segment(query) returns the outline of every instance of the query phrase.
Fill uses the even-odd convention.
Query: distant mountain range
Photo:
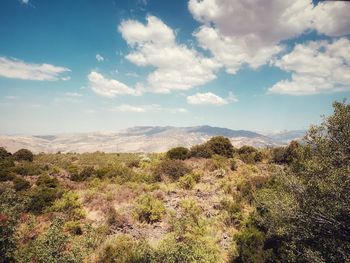
[[[36,153],[41,152],[53,153],[58,151],[65,152],[93,152],[97,151],[108,152],[163,152],[175,146],[183,146],[188,147],[205,142],[214,136],[222,135],[229,138],[234,146],[239,147],[243,145],[251,145],[257,147],[262,147],[282,145],[287,143],[292,140],[302,138],[306,131],[287,131],[279,133],[264,135],[255,132],[244,130],[235,130],[224,128],[205,126],[186,127],[158,126],[138,126],[115,132],[104,132],[84,133],[34,136],[12,136],[4,135],[0,136],[0,146],[4,147],[9,151],[13,152],[23,148],[29,149]]]

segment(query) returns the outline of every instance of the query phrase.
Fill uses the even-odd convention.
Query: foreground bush
[[[264,251],[273,253],[268,262],[350,262],[350,178],[349,174],[350,168],[350,104],[336,102],[333,106],[334,114],[324,120],[321,125],[312,127],[308,133],[304,144],[298,151],[298,156],[292,163],[292,169],[288,169],[287,174],[276,175],[266,187],[257,192],[256,198],[258,215],[254,218],[255,228],[262,231],[266,241],[262,241],[261,234],[257,233],[246,235],[245,242],[241,242],[240,258],[245,257],[249,259],[249,253],[244,253],[244,247],[248,246],[252,248],[263,247]]]
[[[142,222],[153,223],[161,220],[162,217],[165,212],[165,207],[162,201],[155,198],[152,195],[148,194],[144,194],[139,197],[136,201],[135,212],[138,219]]]
[[[27,161],[32,162],[34,157],[34,156],[32,152],[26,149],[21,149],[19,150],[13,154],[13,158],[14,156],[15,160],[20,161]]]
[[[220,256],[220,251],[215,241],[207,235],[204,220],[201,215],[202,212],[200,207],[192,200],[183,200],[180,204],[180,215],[173,220],[172,225],[173,232],[169,233],[164,240],[163,239],[155,252],[154,262],[165,263],[190,262],[195,262],[216,263],[223,262]]]
[[[177,147],[170,149],[166,154],[167,158],[175,160],[175,159],[179,160],[183,160],[187,159],[189,154],[189,150],[187,148],[183,147]]]
[[[44,263],[50,262],[55,263],[67,263],[65,262],[76,263],[83,262],[87,252],[85,241],[83,239],[75,243],[72,239],[64,230],[64,220],[60,218],[56,218],[46,231],[42,233],[36,238],[28,243],[23,245],[20,249],[16,251],[16,262],[23,263],[31,262]]]
[[[187,167],[185,163],[179,160],[165,160],[158,164],[158,165],[155,170],[155,175],[158,180],[160,180],[165,176],[171,178],[172,180],[176,180],[178,179],[182,176],[190,172],[191,171],[189,167]]]
[[[125,235],[118,235],[112,237],[105,242],[99,252],[97,262],[104,263],[147,263],[151,262],[152,256],[152,250],[146,241],[142,240],[134,240],[131,236]]]

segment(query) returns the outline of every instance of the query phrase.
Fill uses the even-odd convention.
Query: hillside
[[[269,137],[258,133],[244,130],[235,130],[224,128],[206,126],[184,127],[139,126],[115,132],[107,132],[84,133],[34,136],[0,136],[0,146],[4,147],[11,152],[17,151],[18,149],[25,148],[29,149],[36,153],[43,152],[51,153],[58,152],[78,152],[78,153],[99,151],[106,152],[127,152],[131,153],[142,152],[163,152],[173,147],[180,146],[188,147],[205,142],[212,137],[221,135],[229,138],[233,145],[237,147],[244,145],[249,145],[257,147],[275,146],[285,144],[294,139],[302,137],[302,132],[295,133],[289,132],[288,138],[281,133],[277,135]]]

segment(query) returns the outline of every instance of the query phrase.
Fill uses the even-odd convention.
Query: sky
[[[350,2],[338,1],[282,0],[107,0],[0,0],[0,134],[49,134],[102,131],[114,131],[135,126],[188,126],[205,125],[265,132],[304,129],[321,121],[321,115],[332,114],[332,101],[350,98]]]

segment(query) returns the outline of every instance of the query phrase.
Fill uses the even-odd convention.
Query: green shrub
[[[25,176],[40,175],[43,171],[41,165],[40,165],[36,163],[28,162],[24,162],[19,164],[12,170],[16,173],[20,175]]]
[[[191,147],[189,152],[189,156],[191,157],[200,158],[211,158],[211,157],[213,154],[212,150],[211,150],[207,144],[199,144],[201,145],[196,145]]]
[[[39,177],[36,182],[37,187],[31,189],[30,196],[31,199],[28,208],[28,210],[36,214],[40,214],[41,213],[47,208],[51,206],[56,199],[60,197],[61,193],[61,192],[58,188],[59,184],[57,179],[56,178],[52,178],[46,174],[40,176]]]
[[[19,150],[13,154],[13,158],[14,156],[15,160],[20,161],[27,161],[32,162],[34,157],[34,156],[32,152],[26,149],[21,149]]]
[[[178,182],[180,187],[184,189],[190,190],[193,189],[193,188],[196,183],[195,179],[193,178],[192,174],[188,174],[186,175],[181,177]]]
[[[16,249],[16,241],[15,236],[16,226],[22,213],[24,212],[24,208],[27,201],[24,196],[15,194],[14,189],[4,185],[0,185],[0,256],[1,254],[0,262],[15,262],[14,258],[14,253]]]
[[[36,185],[40,187],[54,188],[58,187],[59,183],[57,178],[53,178],[46,174],[44,174],[39,176],[36,182]]]
[[[71,191],[64,193],[61,198],[56,200],[51,207],[50,211],[60,212],[64,212],[71,219],[79,219],[84,217],[85,213],[82,205],[79,199],[79,195],[74,192]]]
[[[69,173],[71,179],[74,178],[78,178],[79,176],[79,167],[76,165],[71,164],[71,166],[70,164],[67,168],[67,172]]]
[[[64,229],[74,235],[82,235],[83,233],[83,231],[81,223],[78,221],[69,221],[64,224]]]
[[[248,164],[253,164],[257,162],[261,162],[263,158],[263,154],[258,150],[255,148],[251,146],[243,145],[238,151],[239,156],[241,160]]]
[[[269,251],[265,251],[264,248],[265,237],[263,233],[253,227],[246,227],[235,236],[235,239],[237,246],[238,257],[233,260],[233,262],[239,263],[243,262],[262,263],[266,262],[266,260],[269,254]]]
[[[40,234],[36,239],[32,240],[27,244],[24,244],[20,249],[16,251],[16,262],[23,263],[27,262],[48,263],[67,263],[65,262],[76,263],[83,262],[84,256],[84,242],[77,244],[72,243],[70,238],[68,234],[64,231],[64,221],[60,218],[56,218],[47,230]]]
[[[206,232],[204,221],[201,216],[202,210],[194,200],[184,200],[180,202],[180,209],[178,214],[172,221],[172,228],[173,232],[169,233],[160,243],[155,252],[154,262],[165,263],[190,262],[202,262],[209,263],[224,262],[220,256],[220,251],[215,240],[210,237]]]
[[[73,173],[70,178],[71,180],[76,181],[84,181],[93,176],[94,174],[95,176],[95,171],[94,167],[90,166],[86,166],[77,174],[78,173]]]
[[[189,154],[189,150],[187,148],[183,147],[176,147],[169,150],[168,150],[166,154],[167,158],[175,160],[175,159],[180,160],[184,160],[188,158]]]
[[[238,168],[236,159],[230,159],[229,163],[230,167],[231,172],[232,171],[236,171],[237,169]]]
[[[240,224],[243,219],[242,209],[242,205],[239,202],[231,200],[232,199],[223,199],[222,201],[221,199],[220,205],[221,209],[225,212],[225,223],[228,225],[232,225],[236,226]]]
[[[30,186],[30,182],[20,177],[16,177],[13,181],[14,185],[14,189],[17,191],[20,191],[29,189],[31,185]]]
[[[0,160],[2,160],[10,157],[12,154],[5,149],[4,147],[0,147]]]
[[[161,180],[162,176],[167,176],[175,181],[182,176],[190,172],[191,170],[183,161],[177,160],[165,160],[158,164],[158,165],[155,170],[155,175],[158,180]]]
[[[138,159],[134,159],[134,158],[132,159],[127,161],[126,163],[127,167],[132,168],[139,168],[141,163],[140,159],[136,158]]]
[[[135,208],[135,212],[138,219],[138,220],[142,222],[153,223],[161,220],[162,217],[165,212],[165,207],[162,201],[155,198],[152,195],[148,194],[142,194],[136,201]]]
[[[104,263],[147,263],[151,262],[152,256],[152,250],[148,243],[144,239],[138,240],[134,240],[131,236],[125,235],[116,235],[108,239],[102,246],[98,254],[98,258],[97,262]]]
[[[230,158],[233,157],[233,156],[235,150],[229,139],[222,136],[215,136],[217,137],[213,137],[206,143],[211,151],[215,154]]]
[[[301,149],[301,145],[296,141],[292,141],[287,147],[277,147],[272,149],[272,162],[279,164],[290,164],[295,161],[299,158]]]

